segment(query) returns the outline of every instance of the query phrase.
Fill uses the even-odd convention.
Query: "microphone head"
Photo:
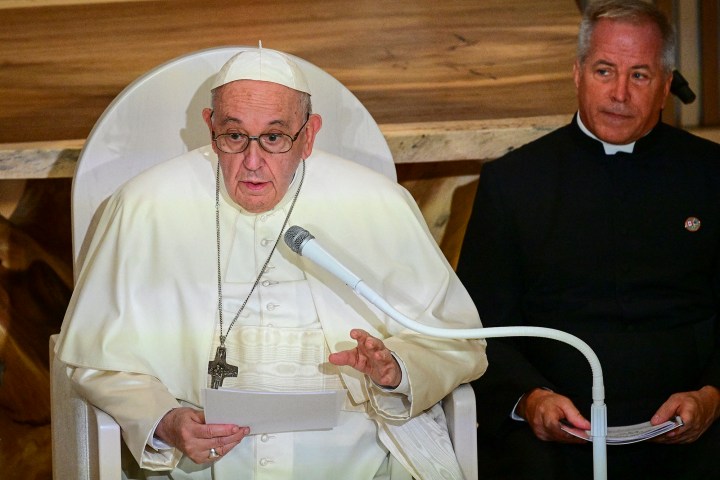
[[[287,230],[284,236],[284,240],[288,247],[294,252],[302,256],[302,250],[305,244],[310,240],[314,239],[314,236],[309,232],[300,226],[294,225]]]
[[[684,104],[689,104],[695,101],[696,96],[690,87],[688,82],[677,69],[672,72],[671,88],[670,89],[671,93],[678,97]]]

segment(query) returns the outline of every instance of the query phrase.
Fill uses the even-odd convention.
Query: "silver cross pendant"
[[[208,367],[208,374],[212,376],[211,388],[216,389],[222,386],[225,377],[238,377],[238,367],[228,364],[226,360],[226,348],[223,346],[219,346],[216,351],[215,359],[209,362]]]

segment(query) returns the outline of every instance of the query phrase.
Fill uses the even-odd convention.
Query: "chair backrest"
[[[83,259],[85,238],[98,207],[124,182],[153,165],[209,143],[210,135],[201,115],[203,108],[210,106],[210,85],[215,74],[232,55],[248,48],[236,46],[207,49],[179,57],[159,66],[137,79],[122,91],[103,113],[91,132],[80,154],[73,181],[72,208],[73,255],[76,276]],[[316,139],[315,148],[361,163],[382,173],[395,180],[396,176],[392,155],[381,131],[368,111],[350,91],[327,72],[304,60],[290,55],[306,75],[312,94],[313,111],[323,117],[323,126]]]

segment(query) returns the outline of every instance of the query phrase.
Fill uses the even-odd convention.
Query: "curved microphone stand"
[[[295,253],[308,258],[341,280],[358,294],[403,326],[423,334],[443,338],[470,339],[525,336],[549,338],[569,344],[581,352],[590,364],[592,375],[591,434],[593,446],[593,467],[595,480],[607,480],[606,440],[607,434],[607,412],[604,400],[604,386],[601,366],[598,357],[584,341],[568,333],[555,329],[540,327],[503,327],[460,329],[450,329],[434,327],[422,324],[408,318],[393,307],[363,281],[344,266],[324,249],[319,244],[308,231],[298,226],[292,226],[287,231],[283,240]]]

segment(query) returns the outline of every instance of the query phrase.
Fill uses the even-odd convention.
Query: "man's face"
[[[271,154],[262,149],[257,141],[251,141],[246,150],[236,154],[221,152],[213,142],[213,148],[218,156],[226,188],[233,200],[248,212],[257,213],[268,211],[277,205],[287,192],[299,163],[311,153],[315,136],[321,125],[320,117],[312,114],[288,153]],[[205,109],[202,114],[208,126],[216,135],[235,132],[251,136],[256,136],[267,133],[276,133],[294,136],[306,120],[306,114],[300,101],[300,93],[284,86],[268,82],[249,80],[240,80],[222,86],[216,91],[214,110]]]
[[[669,90],[672,76],[663,70],[661,64],[661,49],[662,43],[660,31],[654,24],[647,22],[635,24],[602,18],[596,25],[591,38],[589,53],[582,65],[577,60],[574,67],[574,79],[577,90],[580,117],[585,126],[601,140],[614,144],[627,144],[635,141],[648,133],[657,122]]]

